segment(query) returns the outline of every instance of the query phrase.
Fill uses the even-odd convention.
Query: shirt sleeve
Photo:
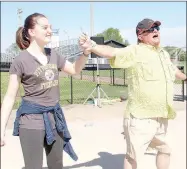
[[[170,60],[170,65],[172,72],[173,70],[174,75],[175,75],[178,69],[176,65],[174,65]]]
[[[65,57],[62,55],[57,51],[55,51],[55,52],[57,56],[57,62],[58,60],[57,66],[59,70],[60,68],[60,70],[64,68],[66,61],[67,60],[66,57]]]
[[[178,69],[176,65],[174,65],[170,58],[170,56],[168,52],[166,52],[166,57],[168,58],[166,58],[170,68],[171,71],[172,69],[172,73],[175,75]]]
[[[110,66],[113,68],[128,68],[132,66],[133,66],[134,62],[135,64],[135,58],[134,60],[135,56],[135,50],[134,46],[130,46],[132,45],[129,46],[124,48],[116,48],[114,54],[115,52],[115,56],[111,59],[110,60]]]
[[[19,57],[18,55],[13,61],[10,67],[9,72],[11,74],[15,74],[21,78],[22,78],[23,72],[23,68],[21,60],[17,57]]]

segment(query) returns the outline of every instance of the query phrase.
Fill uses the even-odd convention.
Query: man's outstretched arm
[[[109,59],[115,56],[117,51],[121,49],[117,48],[116,48],[106,45],[99,45],[88,37],[88,36],[84,34],[80,36],[79,41],[80,44],[83,49],[83,50],[88,51],[94,53],[99,56],[107,58],[109,58]]]
[[[177,69],[175,75],[176,79],[183,80],[187,81],[185,80],[187,80],[187,76],[181,71],[177,68],[175,69]]]

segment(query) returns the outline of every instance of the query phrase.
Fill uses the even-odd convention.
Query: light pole
[[[94,13],[93,6],[93,2],[90,2],[90,36],[93,36],[94,34],[94,16],[93,11]]]
[[[20,8],[17,9],[18,21],[18,27],[21,26],[22,16],[21,15],[23,12],[24,11]]]
[[[104,97],[109,100],[108,96],[106,94],[103,90],[100,85],[99,72],[99,60],[98,56],[96,56],[97,58],[96,57],[97,61],[97,84],[95,88],[87,98],[83,104],[85,104],[89,98],[93,98],[95,106],[97,106],[101,108],[101,92],[103,93],[103,97]],[[94,22],[93,7],[93,2],[90,2],[90,36],[93,36],[94,34]],[[95,91],[97,94],[97,98],[95,98],[93,94],[94,94]]]
[[[65,29],[64,32],[66,34],[67,38],[67,47],[68,45],[67,52],[67,58],[68,56],[68,52],[70,54],[71,53],[70,50],[70,39],[69,34]]]
[[[68,38],[68,42],[69,40],[69,35],[67,31],[65,29],[64,32],[67,36]]]

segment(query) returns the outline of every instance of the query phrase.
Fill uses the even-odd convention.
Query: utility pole
[[[69,56],[68,55],[72,54],[71,53],[70,44],[70,37],[68,31],[64,30],[63,31],[66,35],[67,37],[67,60]]]
[[[20,8],[17,9],[18,23],[18,27],[22,26],[22,16],[23,10]]]
[[[90,2],[90,36],[93,36],[94,34],[94,12],[93,14],[94,11],[93,6],[93,2]]]

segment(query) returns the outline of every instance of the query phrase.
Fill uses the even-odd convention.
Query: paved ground
[[[125,142],[121,133],[122,131],[122,122],[123,112],[126,102],[121,102],[110,105],[105,105],[101,108],[95,107],[91,105],[71,105],[64,107],[64,111],[72,137],[73,137],[72,142],[73,146],[79,157],[79,159],[76,163],[72,160],[64,152],[64,169],[70,169],[72,168],[83,169],[87,168],[92,169],[123,169],[123,163],[125,148]],[[174,121],[170,121],[169,132],[168,139],[173,149],[173,153],[171,157],[171,169],[186,169],[186,101],[184,102],[174,102],[174,106],[177,111],[177,117]],[[19,138],[12,136],[13,121],[15,117],[15,112],[13,111],[10,118],[8,125],[6,140],[6,146],[1,149],[1,169],[23,169],[24,165],[23,160],[21,149],[19,142]],[[154,155],[145,155],[145,169],[155,169],[154,165],[155,157]],[[43,169],[47,169],[46,160],[44,155]]]

